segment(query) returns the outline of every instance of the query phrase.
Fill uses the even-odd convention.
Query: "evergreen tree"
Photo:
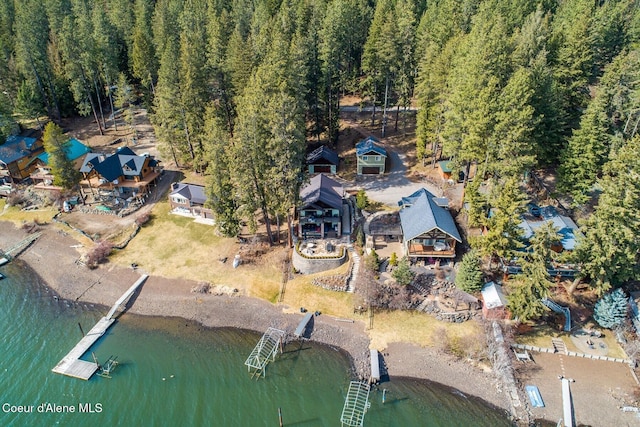
[[[24,80],[18,90],[16,100],[15,99],[14,111],[25,119],[30,120],[35,119],[37,122],[41,130],[42,128],[39,118],[44,112],[44,107],[41,98],[30,81]]]
[[[114,106],[120,110],[125,122],[129,127],[133,133],[133,137],[134,144],[137,139],[137,133],[135,125],[135,113],[133,104],[136,99],[133,88],[127,79],[124,73],[120,73],[118,77],[114,100]]]
[[[396,268],[392,271],[392,276],[397,282],[399,284],[403,286],[408,286],[413,280],[416,274],[411,270],[409,261],[406,256],[401,258]]]
[[[31,0],[15,2],[15,21],[13,25],[15,33],[15,59],[17,67],[23,78],[30,80],[38,90],[41,98],[44,102],[50,117],[60,118],[60,108],[57,101],[52,69],[48,52],[49,24],[45,10],[39,1]]]
[[[476,251],[470,251],[463,256],[458,270],[456,274],[455,282],[456,286],[466,292],[471,293],[479,292],[482,288],[482,272],[480,268],[480,260]]]
[[[613,287],[618,287],[637,277],[640,272],[640,239],[640,176],[637,171],[640,171],[640,135],[625,143],[613,154],[612,158],[605,166],[600,185],[603,190],[594,213],[583,223],[581,229],[584,235],[578,242],[574,255],[575,259],[581,265],[580,276],[591,279],[591,285],[600,296]]]
[[[208,171],[207,204],[214,212],[217,227],[224,236],[235,237],[240,230],[240,219],[238,215],[238,204],[236,200],[235,190],[231,180],[231,172],[229,168],[229,151],[230,137],[220,116],[220,111],[215,107],[209,107],[207,112],[206,133],[208,141]]]
[[[628,306],[628,299],[621,288],[615,290],[606,294],[595,304],[593,318],[602,328],[612,329],[622,324],[625,320],[627,316]]]
[[[514,178],[508,178],[501,184],[497,182],[493,189],[490,202],[491,210],[491,215],[486,219],[485,224],[488,229],[487,234],[480,237],[472,242],[472,246],[479,251],[482,255],[491,257],[496,256],[506,259],[510,259],[517,254],[517,250],[523,247],[522,239],[523,231],[519,226],[521,222],[521,215],[524,211],[527,199],[519,187],[518,181]]]
[[[150,92],[155,92],[154,85],[157,78],[158,66],[153,43],[153,37],[151,25],[151,17],[153,9],[153,3],[148,0],[135,0],[135,27],[132,39],[131,66],[133,74]]]
[[[477,227],[483,224],[487,217],[487,200],[485,195],[481,194],[479,190],[482,180],[478,177],[467,185],[464,191],[464,200],[467,205],[468,225],[471,227]]]
[[[49,165],[54,176],[53,184],[68,190],[72,189],[77,186],[81,177],[80,173],[76,168],[73,162],[67,157],[67,149],[70,139],[63,135],[61,128],[52,122],[49,122],[45,127],[43,138],[44,147],[49,156]]]
[[[364,189],[360,189],[357,194],[356,197],[356,207],[361,210],[363,210],[367,208],[369,202],[367,197],[366,192]]]

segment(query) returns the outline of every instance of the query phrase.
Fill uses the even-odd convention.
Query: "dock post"
[[[283,422],[281,408],[278,408],[279,422],[279,426],[282,427],[283,427]]]

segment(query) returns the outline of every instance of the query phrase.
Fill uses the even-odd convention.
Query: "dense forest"
[[[640,225],[639,144],[636,135],[640,121],[640,14],[632,0],[433,0],[0,0],[0,132],[6,134],[15,120],[32,119],[44,114],[55,121],[74,114],[93,115],[98,127],[110,126],[108,116],[113,107],[132,101],[134,91],[149,110],[162,152],[177,164],[210,176],[209,195],[222,232],[235,236],[241,218],[251,221],[258,210],[266,223],[285,220],[303,182],[302,167],[307,140],[336,142],[341,95],[359,94],[368,106],[402,111],[413,103],[418,106],[417,156],[425,162],[440,152],[461,169],[474,162],[483,174],[500,180],[503,191],[488,202],[507,216],[491,219],[495,239],[479,245],[485,253],[494,254],[513,249],[495,242],[514,231],[513,216],[523,205],[515,179],[535,168],[550,166],[559,173],[559,190],[570,197],[575,208],[600,202],[588,221],[586,244],[577,252],[588,276],[601,292],[630,280],[637,272]],[[477,182],[468,192],[471,210],[487,203],[477,192]]]

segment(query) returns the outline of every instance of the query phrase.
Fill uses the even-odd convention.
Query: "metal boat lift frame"
[[[369,398],[370,385],[364,382],[351,381],[348,390],[340,420],[341,422],[341,426],[358,427],[362,427],[363,425],[365,415],[370,406]]]
[[[250,355],[245,362],[249,372],[252,373],[252,378],[257,375],[258,379],[261,376],[265,376],[266,365],[270,362],[274,360],[279,348],[282,353],[282,340],[285,334],[285,331],[269,327],[252,351]]]

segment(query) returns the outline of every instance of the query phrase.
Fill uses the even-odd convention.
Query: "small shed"
[[[502,291],[502,287],[494,282],[492,281],[484,285],[481,292],[482,294],[483,306],[482,310],[484,319],[507,319],[509,316],[507,309],[507,301]]]
[[[438,164],[438,168],[441,176],[443,180],[447,180],[451,179],[452,171],[453,173],[454,166],[453,162],[449,160],[445,160],[443,161],[439,161]]]

